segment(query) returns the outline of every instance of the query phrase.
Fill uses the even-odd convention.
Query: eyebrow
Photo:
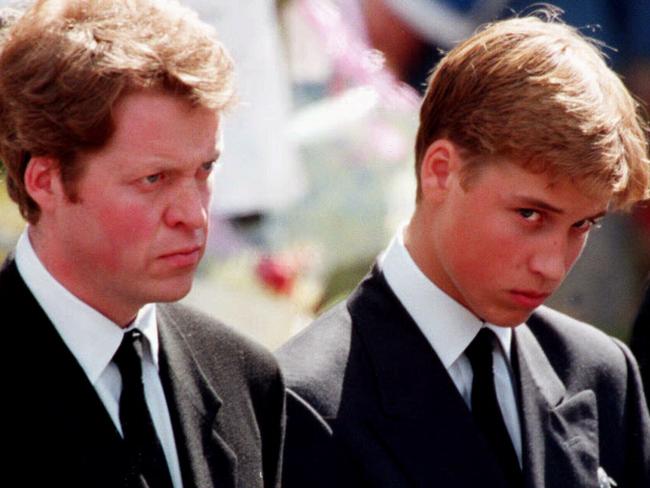
[[[563,209],[556,207],[545,201],[534,197],[524,196],[516,196],[515,198],[525,206],[529,206],[537,208],[551,212],[562,216],[565,212]],[[590,216],[588,216],[580,220],[595,220],[604,217],[607,213],[607,209]]]
[[[205,160],[198,164],[204,164],[218,161],[221,155],[221,150],[217,150],[209,156]],[[173,160],[168,159],[161,157],[157,162],[162,168],[169,166],[173,166],[174,164]]]
[[[136,176],[143,171],[150,171],[154,172],[175,170],[175,163],[171,160],[163,156],[155,155],[151,155],[151,159],[144,161],[141,166],[134,167],[130,167],[135,177]],[[201,165],[209,163],[217,163],[221,155],[221,150],[216,150],[212,155],[197,164]]]
[[[556,207],[545,201],[537,198],[526,196],[517,195],[515,198],[522,204],[529,206],[534,207],[555,213],[561,215],[565,213],[563,209]]]

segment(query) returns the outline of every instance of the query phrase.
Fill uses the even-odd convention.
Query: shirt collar
[[[18,270],[27,286],[50,320],[65,343],[79,363],[93,385],[96,382],[112,359],[120,344],[125,330],[71,293],[49,273],[35,252],[30,242],[29,225],[20,237],[16,248],[15,259]],[[150,357],[158,368],[158,351],[159,347],[155,308],[155,304],[148,304],[143,307],[127,330],[137,327],[147,339]]]
[[[379,265],[390,287],[407,310],[447,369],[460,357],[482,327],[486,326],[495,332],[506,358],[510,360],[512,332],[511,327],[500,327],[489,323],[485,323],[435,285],[420,269],[410,255],[404,243],[403,234],[407,225],[403,225],[394,237],[386,251],[379,257]]]

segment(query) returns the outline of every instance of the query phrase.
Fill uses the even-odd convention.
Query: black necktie
[[[490,329],[482,328],[465,352],[471,363],[473,374],[471,402],[472,406],[472,414],[478,427],[487,440],[497,459],[509,487],[523,487],[523,478],[517,456],[505,424],[497,398],[494,381],[492,354],[496,337]]]
[[[143,352],[142,333],[136,328],[124,334],[122,342],[113,359],[120,371],[122,379],[122,391],[119,404],[119,415],[124,438],[132,468],[135,475],[144,477],[149,488],[173,488],[168,467],[161,444],[155,430],[150,413],[145,402],[144,387],[142,376],[142,362]]]

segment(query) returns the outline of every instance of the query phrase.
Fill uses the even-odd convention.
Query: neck
[[[451,284],[438,255],[438,244],[436,238],[440,233],[436,228],[436,221],[433,217],[430,211],[418,206],[415,211],[405,231],[404,238],[404,244],[409,254],[422,273],[441,290],[463,305],[462,299],[454,292],[454,288]]]
[[[47,238],[47,233],[40,224],[28,226],[28,234],[31,245],[37,258],[50,275],[69,292],[89,306],[93,308],[122,328],[128,327],[135,319],[140,308],[138,304],[117,304],[110,301],[109,294],[95,293],[89,283],[70,260],[66,253],[54,248],[52,244],[55,240]]]
[[[418,206],[415,210],[408,225],[405,230],[403,238],[405,246],[414,262],[427,277],[435,283],[436,281],[430,270],[431,266],[430,262],[435,258],[435,250],[431,248],[426,232],[431,232],[431,227],[432,223],[429,215],[422,208]]]

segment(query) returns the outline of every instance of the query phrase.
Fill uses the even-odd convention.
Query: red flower
[[[263,255],[260,259],[256,267],[256,274],[263,283],[276,293],[285,295],[289,295],[293,288],[296,279],[297,273],[296,269],[287,262],[281,259]]]

